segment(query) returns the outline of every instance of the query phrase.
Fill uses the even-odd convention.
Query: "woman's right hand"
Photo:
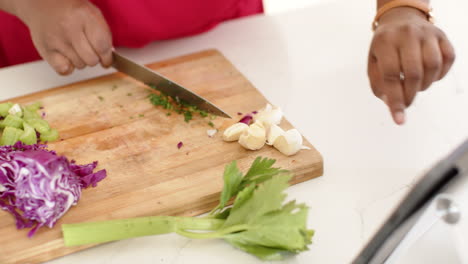
[[[87,66],[94,66],[100,63],[104,67],[110,66],[112,62],[112,38],[110,30],[102,14],[99,9],[87,0],[15,0],[15,13],[29,28],[33,42],[41,57],[49,63],[54,68],[56,72],[62,75],[67,75],[73,72],[74,68],[81,69]]]

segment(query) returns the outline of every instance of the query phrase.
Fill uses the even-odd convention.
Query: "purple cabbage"
[[[64,156],[59,156],[53,151],[47,150],[45,145],[25,145],[19,142],[12,146],[0,146],[0,208],[9,212],[15,217],[17,229],[32,228],[28,234],[31,238],[40,227],[45,226],[52,228],[59,218],[65,214],[71,206],[76,205],[81,195],[81,190],[90,186],[96,187],[97,183],[106,177],[106,170],[101,170],[94,173],[93,170],[97,167],[97,162],[84,165],[77,165],[74,160],[70,161]]]

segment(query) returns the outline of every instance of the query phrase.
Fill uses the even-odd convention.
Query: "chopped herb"
[[[166,115],[166,116],[170,116],[171,114],[171,112],[167,112]]]
[[[188,121],[192,120],[193,116],[192,117],[192,112],[186,111],[184,113],[184,121],[186,122],[190,122]]]
[[[101,102],[104,101],[104,97],[100,96],[98,96],[98,98]]]
[[[132,116],[128,117],[131,119],[134,119],[134,117]]]
[[[141,117],[144,117],[144,114],[140,114],[137,116]]]
[[[148,86],[158,91],[148,95],[148,96],[151,103],[156,106],[161,106],[163,109],[173,111],[184,116],[185,123],[193,119],[193,115],[197,113],[203,118],[210,117],[210,119],[215,119],[206,111],[202,110],[195,106],[189,104],[178,97],[172,97],[164,94],[157,90],[153,84]],[[169,117],[170,112],[165,114]]]
[[[207,117],[208,115],[208,113],[206,111],[200,110],[200,112],[199,112],[202,117]]]
[[[113,91],[115,91],[118,87],[118,86],[114,84],[111,89]]]
[[[134,94],[130,93],[127,93],[127,96],[132,96]]]
[[[209,121],[208,124],[210,127],[214,127],[214,123],[211,121]]]

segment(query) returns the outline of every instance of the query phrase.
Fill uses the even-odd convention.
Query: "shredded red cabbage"
[[[177,145],[178,150],[179,149],[182,148],[183,144],[183,142],[179,142]]]
[[[17,229],[32,228],[27,236],[32,237],[40,227],[45,226],[52,228],[59,218],[65,214],[72,205],[76,205],[81,195],[81,190],[90,186],[96,187],[97,183],[106,177],[106,170],[101,170],[94,173],[93,170],[97,167],[97,162],[84,165],[79,165],[63,156],[59,156],[53,151],[47,150],[45,145],[27,145],[17,142],[14,146],[0,146],[0,208],[9,212],[15,217]]]

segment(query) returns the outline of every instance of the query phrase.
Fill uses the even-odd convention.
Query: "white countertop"
[[[419,96],[408,112],[408,123],[402,127],[395,126],[383,104],[371,94],[366,73],[367,52],[371,37],[370,25],[374,12],[373,1],[336,1],[272,16],[257,16],[224,23],[212,31],[195,37],[155,43],[139,50],[123,50],[127,55],[143,63],[148,63],[209,48],[218,48],[271,101],[284,109],[287,117],[317,148],[325,158],[325,176],[289,188],[290,196],[311,206],[309,226],[317,231],[310,250],[283,262],[288,263],[319,263],[334,264],[349,263],[418,177],[432,165],[468,137],[468,43],[466,11],[468,2],[460,0],[433,1],[441,23],[452,40],[458,55],[454,68],[447,77]],[[53,264],[196,263],[261,263],[258,259],[234,249],[223,241],[194,241],[174,235],[165,235],[121,241],[104,245],[49,262]],[[85,70],[68,77],[57,76],[43,61],[0,70],[0,98],[4,99],[104,74],[108,72],[97,68]]]

